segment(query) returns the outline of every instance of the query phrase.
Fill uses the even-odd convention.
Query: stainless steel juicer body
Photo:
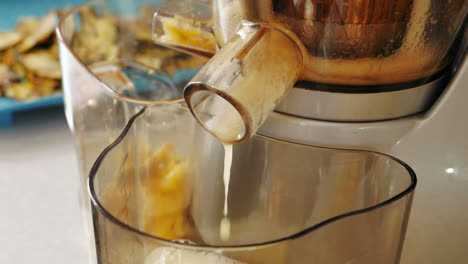
[[[198,54],[214,53],[213,58],[186,87],[186,100],[201,124],[219,138],[219,134],[209,125],[198,117],[192,98],[193,93],[201,90],[207,93],[208,114],[227,120],[229,115],[214,106],[218,97],[227,101],[242,118],[238,123],[231,126],[245,128],[238,138],[231,140],[220,140],[237,143],[247,141],[264,121],[271,110],[291,115],[321,120],[344,121],[373,121],[399,118],[427,111],[440,93],[448,80],[447,76],[460,44],[464,30],[463,24],[468,10],[468,3],[463,1],[391,0],[380,1],[368,0],[355,1],[343,0],[304,0],[300,1],[282,0],[257,1],[237,0],[211,0],[213,16],[212,23],[199,14],[200,5],[207,6],[211,2],[183,0],[187,7],[183,12],[168,8],[169,13],[157,12],[155,18],[155,40],[164,45],[177,48],[184,47],[187,52],[199,50]],[[171,32],[164,26],[167,16],[174,20],[187,39],[196,38],[186,27],[198,28],[205,41],[187,41],[180,38],[171,38]],[[272,32],[281,32],[284,36],[273,41]],[[190,17],[185,21],[179,17]],[[300,60],[290,60],[298,56]]]
[[[215,5],[215,32],[222,46],[235,32],[236,26],[241,19],[279,24],[287,31],[291,31],[300,41],[304,57],[304,69],[299,79],[303,80],[294,86],[275,109],[279,112],[314,119],[340,121],[370,121],[383,120],[407,116],[427,110],[441,92],[445,84],[449,66],[459,48],[460,37],[458,33],[465,18],[468,8],[468,4],[461,1],[422,1],[418,0],[352,1],[331,1],[327,0],[313,1],[293,1],[283,0],[261,1],[246,1],[216,0]]]

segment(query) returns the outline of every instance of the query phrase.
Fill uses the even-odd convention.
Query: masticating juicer
[[[256,133],[283,140],[310,145],[373,150],[399,157],[411,165],[421,181],[416,194],[401,263],[464,263],[468,257],[468,141],[468,123],[465,115],[468,111],[468,64],[464,62],[467,40],[465,25],[468,3],[463,0],[297,0],[229,0],[193,1],[168,1],[160,6],[154,17],[154,39],[160,44],[199,55],[213,57],[186,87],[185,96],[193,114],[207,130],[224,142],[233,143],[245,142]]]

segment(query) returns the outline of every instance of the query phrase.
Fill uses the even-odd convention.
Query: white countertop
[[[0,206],[1,210],[0,225],[0,263],[24,264],[28,263],[49,264],[83,264],[88,262],[84,231],[82,220],[78,205],[78,169],[70,133],[61,107],[19,114],[15,117],[16,123],[13,127],[0,129]]]

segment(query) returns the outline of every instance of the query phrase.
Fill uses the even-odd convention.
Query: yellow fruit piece
[[[22,38],[22,34],[18,32],[0,32],[0,51],[4,50],[17,44]]]
[[[57,22],[57,16],[55,12],[50,12],[39,21],[39,23],[34,30],[23,39],[18,46],[19,52],[25,52],[29,50],[38,44],[43,42],[51,37],[54,32],[55,26]]]
[[[164,34],[159,40],[164,43],[177,45],[184,46],[195,47],[203,49],[209,51],[215,52],[216,48],[216,41],[213,35],[207,33],[202,31],[197,24],[193,21],[179,16],[175,16],[172,18],[166,17],[160,18],[163,26]]]
[[[134,163],[136,159],[132,153],[128,153],[126,160],[126,168],[116,184],[104,192],[101,198],[106,209],[120,220],[131,224],[136,217],[138,224],[133,222],[134,226],[151,235],[166,239],[196,239],[196,233],[192,223],[189,218],[190,202],[191,195],[187,180],[188,174],[188,164],[178,156],[174,154],[174,146],[170,144],[164,144],[151,156],[147,148],[142,150],[138,159],[138,164]],[[134,219],[128,219],[132,214]]]
[[[84,8],[80,10],[81,25],[80,30],[76,33],[74,41],[74,49],[80,59],[87,63],[90,63],[115,59],[118,55],[119,49],[117,45],[118,35],[117,19],[114,17],[97,17],[93,10],[90,8]]]
[[[21,61],[26,68],[30,71],[36,74],[41,77],[49,78],[54,79],[61,79],[61,69],[59,61],[53,55],[46,51],[36,51],[38,52],[33,52],[26,54],[22,56]]]
[[[177,163],[167,174],[162,177],[160,185],[161,191],[166,192],[177,191],[175,190],[183,184],[184,184],[185,176],[187,169],[187,164],[185,163]]]
[[[27,36],[31,34],[35,31],[36,31],[40,24],[40,19],[33,17],[23,17],[18,23],[16,27],[16,31],[21,33],[23,36]]]
[[[0,87],[5,86],[6,86],[11,82],[14,77],[14,75],[13,73],[7,65],[0,63]]]
[[[144,227],[145,232],[161,238],[172,240],[179,239],[189,239],[193,240],[195,236],[195,231],[193,227],[189,222],[188,218],[185,214],[177,213],[175,214],[163,215],[163,216],[151,218],[146,219]]]
[[[9,85],[9,86],[5,88],[5,95],[16,100],[24,100],[34,98],[38,96],[38,95],[34,90],[34,88],[32,84],[28,82],[24,83],[13,83]]]

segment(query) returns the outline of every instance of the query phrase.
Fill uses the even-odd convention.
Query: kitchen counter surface
[[[44,264],[83,264],[88,262],[84,231],[79,205],[78,188],[78,169],[71,136],[63,112],[63,108],[56,108],[30,112],[20,113],[15,117],[16,123],[13,127],[0,129],[0,206],[2,210],[0,220],[0,263],[25,264],[33,263]]]

